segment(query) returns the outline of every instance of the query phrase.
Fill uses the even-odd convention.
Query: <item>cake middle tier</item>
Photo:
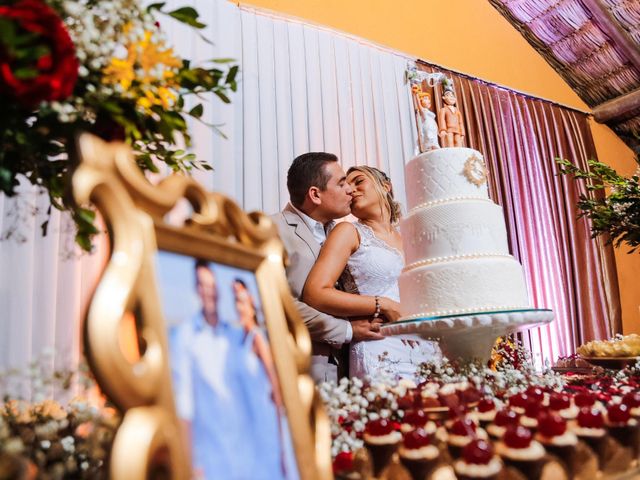
[[[529,308],[529,304],[522,266],[510,255],[459,259],[406,268],[399,278],[400,299],[404,318],[415,318],[488,311],[511,310]]]
[[[418,261],[436,258],[444,259],[451,256],[478,254],[508,255],[509,251],[505,224],[502,207],[488,200],[477,200],[450,201],[416,209],[402,220],[401,227],[406,263],[408,265]]]

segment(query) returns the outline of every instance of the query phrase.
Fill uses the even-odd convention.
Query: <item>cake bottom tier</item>
[[[400,297],[404,319],[449,315],[474,312],[506,310],[528,308],[529,304],[522,266],[512,256],[498,256],[473,259],[464,259],[422,266],[403,272],[399,278]]]

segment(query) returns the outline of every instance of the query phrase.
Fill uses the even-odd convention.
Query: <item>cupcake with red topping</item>
[[[456,460],[453,466],[456,476],[460,480],[476,480],[480,479],[487,480],[493,480],[497,478],[502,470],[503,466],[502,462],[498,456],[494,454],[494,450],[490,443],[482,439],[475,439],[465,446],[463,450],[461,459]]]
[[[627,393],[622,397],[621,402],[629,407],[630,413],[632,417],[636,418],[640,417],[640,391],[633,391]]]
[[[424,430],[419,428],[404,434],[402,444],[398,450],[401,463],[409,472],[413,480],[423,480],[437,465],[439,461],[440,453],[439,449],[431,443],[431,436]]]
[[[593,392],[587,391],[577,393],[573,398],[574,403],[579,409],[586,408],[596,408],[600,410],[605,411],[606,410]]]
[[[538,430],[535,438],[545,447],[548,452],[557,456],[566,466],[571,476],[573,476],[576,470],[576,454],[578,442],[578,438],[575,433],[567,429],[567,422],[557,412],[544,412],[540,414],[538,424]]]
[[[520,392],[509,397],[508,402],[510,408],[520,415],[524,414],[526,405],[528,402],[529,398],[528,394],[524,392]]]
[[[478,403],[476,410],[473,414],[473,418],[484,428],[485,428],[494,421],[497,412],[496,405],[494,400],[489,398],[482,398]]]
[[[526,428],[520,425],[509,425],[506,430],[501,441],[496,444],[496,451],[500,456],[505,464],[516,469],[529,480],[539,480],[546,460],[546,453],[544,448],[540,443],[533,439],[532,433]]]
[[[497,412],[492,423],[487,428],[487,432],[493,439],[502,439],[507,427],[511,425],[519,425],[520,414],[510,409],[504,409]]]
[[[457,409],[460,405],[460,400],[458,396],[455,384],[445,384],[439,389],[438,394],[438,400],[441,406],[446,407],[450,409]]]
[[[394,429],[392,422],[386,419],[378,419],[367,422],[363,438],[366,447],[370,454],[372,462],[374,476],[378,477],[388,464],[402,439],[402,435]]]
[[[612,404],[608,406],[605,421],[607,429],[610,435],[618,441],[621,445],[631,447],[635,459],[640,453],[640,431],[638,427],[638,421],[631,417],[631,409],[624,403]]]
[[[430,436],[436,433],[437,426],[434,422],[430,420],[427,414],[422,410],[409,410],[404,413],[400,429],[402,433],[407,433],[415,429],[420,428],[424,429]]]
[[[608,438],[606,429],[604,417],[601,411],[594,407],[590,408],[583,408],[578,415],[576,420],[571,430],[577,435],[578,439],[586,443],[593,451],[596,454],[600,468],[605,464],[607,447],[606,446]]]
[[[548,403],[549,410],[557,412],[561,417],[567,420],[575,419],[578,415],[580,410],[578,406],[574,404],[571,398],[568,394],[560,392],[555,392],[550,395]]]
[[[466,405],[471,405],[476,404],[480,400],[482,395],[474,385],[467,381],[458,383],[456,386],[456,388],[461,404]]]
[[[420,394],[422,407],[428,409],[439,408],[443,406],[440,402],[438,392],[440,388],[438,384],[433,383],[429,383],[424,385],[422,389]]]
[[[447,444],[449,452],[454,459],[461,456],[463,448],[474,439],[477,438],[487,439],[487,435],[485,431],[477,426],[471,418],[467,417],[462,417],[454,421],[448,429]]]
[[[542,402],[538,399],[529,396],[526,402],[524,414],[520,418],[520,424],[525,427],[529,429],[534,434],[538,426],[538,415],[540,414],[542,406]]]
[[[533,385],[527,388],[525,392],[530,400],[532,399],[538,402],[542,405],[546,405],[548,401],[548,396],[543,389],[537,386]]]

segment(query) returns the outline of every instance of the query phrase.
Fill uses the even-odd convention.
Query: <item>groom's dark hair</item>
[[[303,203],[308,190],[313,186],[317,187],[321,190],[325,190],[330,177],[325,168],[325,164],[337,161],[338,157],[334,154],[323,152],[309,152],[296,157],[289,168],[287,176],[287,187],[289,192],[291,203],[296,207],[300,207]]]

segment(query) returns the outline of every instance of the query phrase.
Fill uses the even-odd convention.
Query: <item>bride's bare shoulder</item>
[[[327,244],[337,245],[337,244],[349,246],[351,250],[359,245],[360,241],[358,232],[355,226],[350,222],[345,221],[337,224],[330,232],[327,239]]]

